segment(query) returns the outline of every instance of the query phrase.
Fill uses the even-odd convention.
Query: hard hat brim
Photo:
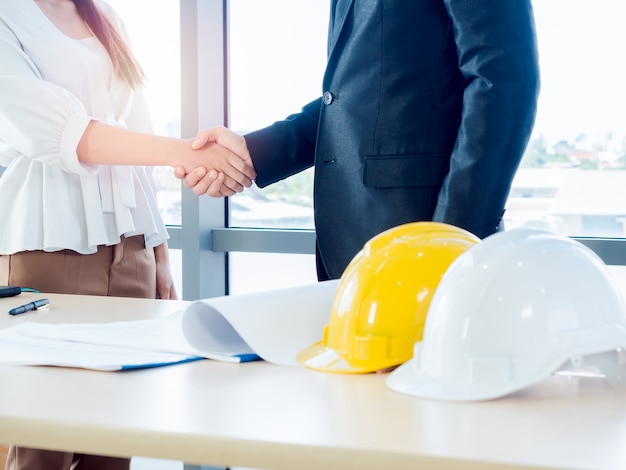
[[[386,385],[391,389],[397,392],[422,398],[456,401],[485,401],[500,398],[523,388],[518,384],[512,387],[500,386],[496,387],[492,384],[469,382],[456,382],[443,381],[438,377],[420,371],[416,358],[413,358],[392,371],[386,380]]]
[[[354,374],[360,374],[374,372],[379,369],[364,366],[360,367],[350,363],[341,355],[334,350],[323,345],[323,342],[319,342],[301,351],[297,356],[297,362],[308,368],[320,371],[337,373]]]

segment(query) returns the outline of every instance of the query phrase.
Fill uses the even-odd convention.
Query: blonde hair
[[[73,0],[79,15],[86,23],[96,37],[104,47],[109,55],[113,65],[116,74],[126,81],[131,87],[136,88],[143,84],[145,76],[143,71],[124,39],[102,12],[98,9],[93,0]]]

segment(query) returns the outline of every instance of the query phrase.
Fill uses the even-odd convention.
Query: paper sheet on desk
[[[72,323],[58,324],[27,322],[17,325],[11,329],[22,336],[73,343],[75,348],[79,350],[86,345],[95,345],[122,348],[143,351],[179,354],[190,356],[198,356],[232,362],[242,362],[237,354],[245,355],[252,352],[246,350],[229,348],[227,344],[222,345],[219,353],[199,353],[186,339],[182,330],[182,320],[185,312],[181,310],[165,317],[155,319],[101,323]],[[0,330],[0,340],[2,335],[4,330]]]
[[[206,358],[232,362],[241,362],[259,359],[282,365],[296,365],[296,355],[302,349],[320,340],[324,326],[329,320],[332,301],[338,281],[329,281],[310,285],[260,293],[219,297],[195,302],[185,309],[163,318],[136,321],[90,324],[53,324],[26,322],[4,330],[0,330],[0,362],[19,363],[19,358],[13,353],[3,354],[3,335],[16,333],[31,341],[35,339],[68,343],[62,347],[74,349],[75,362],[80,362],[81,350],[95,345],[105,347],[165,354],[179,354],[191,361],[198,356]],[[85,365],[75,364],[74,367],[96,368],[90,363]],[[70,365],[65,364],[51,364],[47,357],[45,365]],[[128,364],[119,364],[120,368],[130,368]]]
[[[71,367],[110,371],[156,367],[182,363],[202,359],[198,356],[194,356],[153,351],[68,341],[24,335],[15,327],[0,330],[0,363],[19,365]]]
[[[202,355],[217,351],[228,345],[234,348],[247,345],[251,351],[265,361],[281,365],[297,365],[296,356],[303,349],[321,340],[324,326],[329,322],[333,298],[339,281],[335,280],[281,290],[234,296],[227,296],[204,300],[193,303],[185,310],[182,321],[183,332],[188,342]]]

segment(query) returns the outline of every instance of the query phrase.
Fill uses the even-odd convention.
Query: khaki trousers
[[[143,236],[123,238],[117,246],[100,246],[96,254],[82,255],[70,250],[65,250],[54,252],[30,251],[0,257],[0,285],[8,285],[32,288],[45,293],[57,293],[146,298],[156,298],[156,267],[153,248],[145,248]],[[128,470],[130,466],[130,459],[109,457],[35,449],[15,446],[10,446],[6,464],[6,470]]]
[[[21,252],[12,255],[0,256],[0,285],[6,285],[32,288],[47,293],[55,293],[146,298],[156,298],[156,266],[154,256],[154,249],[145,249],[143,236],[123,238],[120,243],[113,246],[100,246],[95,254],[83,255],[70,250],[64,250],[52,252],[34,251]]]

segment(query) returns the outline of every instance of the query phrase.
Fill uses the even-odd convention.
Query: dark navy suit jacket
[[[262,187],[315,165],[314,209],[319,254],[331,279],[340,277],[347,264],[371,237],[391,227],[414,221],[431,220],[457,225],[483,238],[493,233],[500,222],[512,181],[528,141],[534,121],[539,87],[539,75],[533,15],[530,0],[338,0],[332,1],[328,62],[324,77],[322,96],[285,120],[245,136],[257,174],[257,184]]]

